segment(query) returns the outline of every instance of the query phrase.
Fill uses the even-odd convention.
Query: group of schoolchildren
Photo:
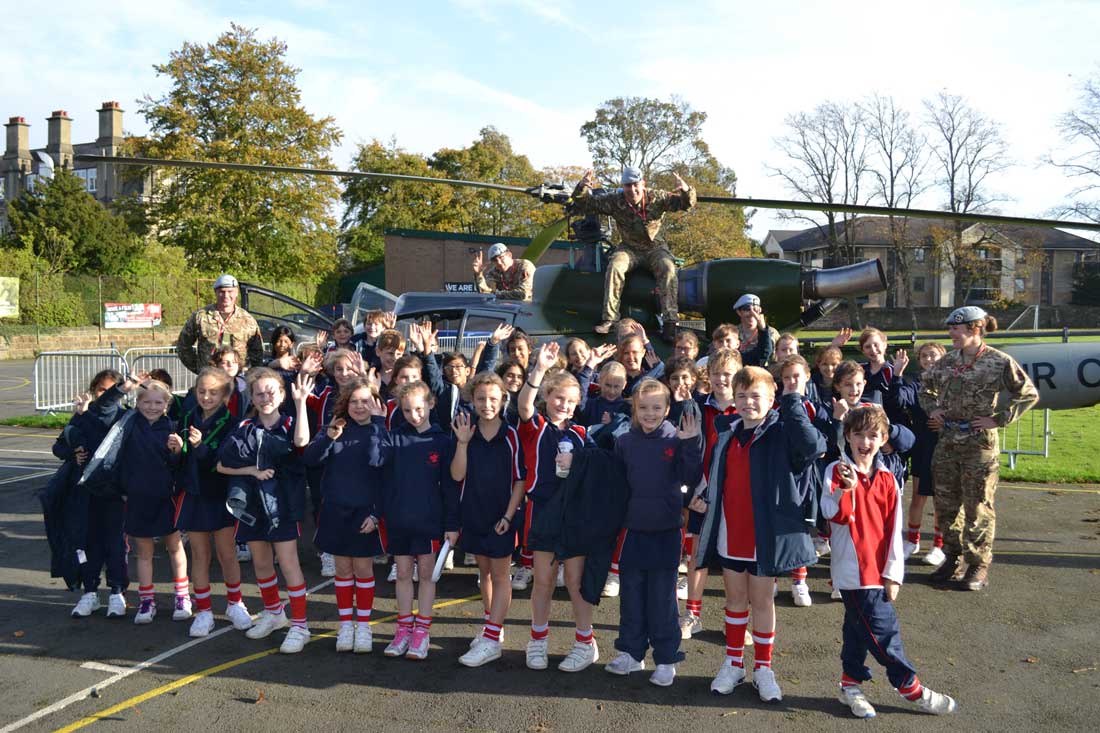
[[[725,656],[710,689],[727,695],[746,680],[746,646],[753,646],[752,683],[764,702],[783,699],[771,665],[776,635],[776,577],[790,574],[795,606],[810,606],[806,567],[830,551],[833,596],[845,602],[840,699],[860,718],[876,714],[859,686],[872,676],[865,663],[868,652],[885,667],[892,686],[924,713],[953,713],[955,701],[923,686],[903,651],[893,606],[908,556],[918,550],[920,522],[930,485],[931,433],[914,399],[920,384],[902,376],[909,362],[903,350],[887,361],[885,334],[871,327],[858,338],[867,363],[844,362],[840,347],[852,334],[847,329],[817,354],[814,369],[798,353],[797,337],[783,333],[774,344],[767,328],[744,349],[734,325],[719,326],[703,359],[694,333],[680,332],[669,360],[660,362],[638,323],[621,320],[616,344],[590,347],[580,339],[538,346],[522,331],[501,325],[471,359],[459,353],[439,355],[431,325],[410,324],[407,337],[393,328],[392,315],[374,311],[358,335],[346,320],[335,323],[332,342],[296,346],[290,329],[276,329],[269,366],[250,369],[242,380],[233,350],[220,348],[182,401],[160,380],[101,372],[55,447],[73,486],[85,485],[86,536],[77,583],[85,591],[72,615],[87,616],[99,608],[98,588],[104,564],[110,589],[108,616],[126,615],[126,537],[136,547],[139,599],[135,623],[150,623],[157,612],[152,580],[153,538],[164,540],[175,580],[174,620],[192,619],[191,636],[205,636],[214,628],[209,569],[216,553],[226,588],[228,621],[256,640],[289,626],[280,651],[298,653],[309,640],[305,582],[298,556],[300,523],[311,510],[316,524],[315,547],[332,559],[339,622],[336,651],[371,652],[375,557],[393,556],[398,623],[384,655],[421,660],[429,654],[437,559],[448,545],[475,556],[485,621],[459,662],[472,668],[500,659],[512,591],[531,589],[531,621],[525,664],[535,670],[548,668],[551,599],[556,585],[567,587],[575,626],[574,642],[558,669],[577,673],[600,659],[591,619],[600,595],[620,597],[618,653],[604,669],[619,676],[642,670],[651,648],[656,686],[673,684],[682,641],[699,632],[707,572],[721,570],[725,592]],[[254,620],[244,606],[235,543],[246,543],[265,608]],[[910,460],[917,491],[903,540],[901,495]],[[944,354],[942,346],[929,343],[917,351],[923,369]],[[290,609],[288,619],[278,585],[276,562],[283,573]],[[136,390],[136,409],[120,410],[122,398]],[[189,574],[181,530],[192,550]]]

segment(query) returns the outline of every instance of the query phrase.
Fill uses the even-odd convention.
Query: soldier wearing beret
[[[641,266],[650,270],[655,277],[660,294],[663,321],[662,336],[670,342],[674,336],[678,317],[678,288],[675,262],[667,246],[657,239],[665,212],[689,210],[696,205],[696,190],[673,172],[679,186],[675,192],[647,189],[642,170],[628,165],[622,171],[622,190],[596,194],[588,193],[595,179],[593,170],[587,171],[575,190],[571,210],[578,215],[599,214],[610,216],[616,221],[622,243],[610,253],[606,275],[602,322],[593,329],[600,334],[609,333],[619,319],[620,297],[629,271]]]
[[[504,243],[498,242],[490,246],[488,253],[489,266],[484,266],[481,251],[474,256],[473,265],[476,284],[480,293],[492,293],[502,299],[521,300],[528,301],[532,300],[535,265],[526,259],[515,260],[509,248]]]
[[[182,327],[177,343],[177,353],[184,366],[196,374],[204,367],[214,350],[221,346],[231,346],[236,353],[242,368],[262,365],[264,346],[260,329],[255,319],[244,309],[236,306],[239,295],[239,283],[233,275],[223,274],[214,283],[216,302],[194,312]]]
[[[941,433],[932,462],[936,490],[934,501],[944,532],[945,561],[929,578],[937,584],[958,583],[965,589],[979,591],[987,586],[995,529],[994,500],[1000,466],[998,430],[1016,420],[1038,401],[1038,392],[1026,373],[1012,357],[983,343],[986,333],[996,330],[996,320],[979,307],[969,306],[953,310],[946,322],[954,348],[924,375],[919,402],[929,416],[930,426]],[[1003,391],[1008,396],[998,404],[998,397]]]

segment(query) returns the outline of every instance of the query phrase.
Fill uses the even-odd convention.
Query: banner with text
[[[158,303],[134,303],[130,304],[118,303],[104,303],[104,328],[149,328],[160,325],[162,314],[162,305]]]

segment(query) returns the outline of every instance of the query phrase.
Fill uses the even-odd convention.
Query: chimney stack
[[[0,172],[3,176],[5,196],[9,201],[18,196],[22,189],[23,181],[22,175],[32,170],[32,161],[29,145],[29,126],[24,117],[12,116],[6,125],[6,148],[0,163]]]
[[[96,141],[97,153],[103,155],[117,155],[123,139],[122,117],[123,111],[118,101],[105,101],[98,112],[99,120],[99,135]],[[97,190],[96,197],[102,200],[111,200],[117,196],[119,183],[115,166],[101,163],[97,165]]]
[[[71,137],[71,119],[65,110],[55,110],[47,120],[48,126],[48,138],[46,151],[53,159],[56,166],[72,169],[73,148]]]

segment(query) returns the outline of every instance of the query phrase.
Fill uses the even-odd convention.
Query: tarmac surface
[[[555,597],[551,627],[551,668],[540,673],[524,667],[530,593],[516,592],[506,628],[504,658],[479,669],[466,669],[456,662],[480,627],[481,605],[473,569],[459,566],[440,580],[429,659],[421,662],[386,659],[380,653],[393,634],[394,591],[380,566],[374,616],[375,650],[371,655],[336,654],[333,636],[337,623],[332,583],[321,576],[304,528],[301,554],[307,577],[312,642],[297,656],[278,655],[282,631],[263,641],[250,641],[218,617],[218,632],[203,640],[188,639],[188,622],[174,622],[164,612],[149,626],[136,627],[131,620],[107,620],[101,613],[75,621],[68,613],[79,596],[48,575],[49,559],[36,493],[58,464],[49,451],[56,432],[0,427],[0,728],[0,733],[12,730],[147,730],[156,728],[259,729],[531,731],[626,730],[708,731],[734,728],[828,730],[860,725],[836,699],[843,606],[829,600],[827,559],[809,571],[814,607],[797,609],[790,602],[789,581],[781,578],[774,666],[785,696],[780,704],[764,705],[748,684],[726,697],[711,695],[708,685],[724,655],[720,580],[712,575],[704,601],[704,632],[682,645],[687,657],[672,688],[649,685],[648,670],[622,679],[601,669],[614,655],[619,601],[605,598],[594,617],[601,662],[578,674],[563,674],[554,667],[573,642],[568,600],[563,588]],[[889,687],[882,670],[870,661],[877,680],[864,688],[879,714],[873,725],[882,730],[1096,730],[1100,712],[1100,486],[1001,485],[997,549],[988,592],[937,591],[925,582],[931,568],[914,558],[897,604],[906,650],[927,686],[957,697],[959,713],[946,719],[917,713]],[[163,548],[157,548],[156,577],[160,609],[170,608],[171,584]],[[250,565],[243,567],[245,599],[254,613],[261,608]],[[224,596],[214,564],[214,609],[224,611]]]

